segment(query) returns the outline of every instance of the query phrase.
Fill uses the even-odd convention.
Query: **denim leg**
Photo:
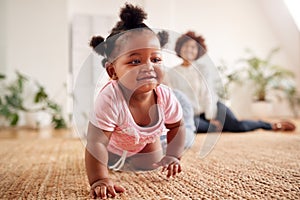
[[[223,126],[223,131],[226,132],[244,132],[251,131],[262,128],[263,129],[267,130],[271,130],[272,128],[271,124],[267,122],[262,121],[250,120],[238,120],[230,109],[220,102],[218,102],[217,107],[218,105],[218,110],[217,119],[225,124]]]
[[[187,96],[185,94],[178,90],[174,89],[173,91],[181,106],[183,111],[184,124],[185,124],[186,131],[185,144],[185,148],[187,148],[191,147],[194,141],[195,133],[194,134],[195,129],[194,118],[194,114],[192,105],[189,100]]]
[[[196,133],[200,133],[215,132],[215,130],[216,130],[214,125],[210,124],[211,123],[207,120],[206,119],[204,114],[200,114],[202,115],[195,116],[194,119],[195,124],[196,128]]]
[[[272,127],[270,123],[265,122],[261,121],[247,120],[241,120],[240,122],[240,126],[243,127],[239,130],[236,130],[241,132],[252,131],[258,129],[272,130]]]
[[[186,128],[185,132],[186,134],[185,139],[185,143],[184,147],[185,149],[189,148],[193,145],[195,138],[195,134],[193,129],[187,128]],[[160,138],[162,149],[164,154],[166,153],[167,143],[167,137],[164,133],[164,135],[161,135]]]

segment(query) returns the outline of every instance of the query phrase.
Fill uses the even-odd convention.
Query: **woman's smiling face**
[[[198,45],[196,41],[192,39],[190,39],[186,41],[182,46],[180,50],[180,56],[185,59],[191,62],[192,61],[196,60],[198,53]]]
[[[115,74],[118,80],[123,86],[132,91],[140,93],[147,92],[152,90],[158,85],[162,82],[163,77],[162,62],[162,53],[160,47],[160,43],[156,35],[152,32],[148,30],[142,30],[144,31],[139,31],[128,33],[129,35],[120,37],[121,41],[117,41],[117,45],[119,46],[118,51],[119,56],[112,62],[112,66]]]

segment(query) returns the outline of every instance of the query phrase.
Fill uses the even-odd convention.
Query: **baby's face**
[[[196,41],[192,39],[191,39],[187,41],[182,45],[180,52],[181,57],[189,61],[193,61],[196,60],[198,52],[198,45]]]
[[[143,31],[139,32],[134,32],[127,36],[120,36],[127,40],[121,40],[122,45],[118,44],[120,48],[119,49],[121,55],[116,58],[113,62],[113,66],[118,79],[122,84],[124,86],[135,93],[144,93],[152,90],[158,85],[162,82],[163,77],[162,62],[162,53],[160,49],[160,44],[158,39],[155,34],[149,31]]]

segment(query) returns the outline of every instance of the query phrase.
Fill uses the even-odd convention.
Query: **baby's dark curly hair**
[[[121,21],[117,22],[113,29],[111,31],[110,35],[106,39],[101,36],[93,36],[90,42],[90,45],[94,50],[97,54],[104,56],[104,58],[102,61],[103,67],[108,60],[111,55],[115,47],[115,43],[118,38],[124,33],[129,30],[135,29],[137,31],[141,31],[146,29],[152,31],[153,33],[155,32],[142,22],[147,18],[147,15],[142,8],[126,3],[122,9],[121,7],[119,18],[120,16]],[[165,30],[156,34],[160,42],[162,48],[168,41],[168,34]]]
[[[184,34],[180,37],[177,39],[175,47],[175,51],[178,56],[181,57],[180,52],[182,47],[184,43],[190,40],[194,40],[200,45],[197,45],[198,49],[198,53],[196,59],[200,58],[202,56],[207,52],[207,48],[205,43],[205,39],[200,35],[195,35],[197,34],[193,31],[188,31],[188,32]]]

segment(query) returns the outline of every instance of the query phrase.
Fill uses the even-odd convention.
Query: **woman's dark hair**
[[[181,57],[180,52],[182,47],[184,43],[190,40],[194,40],[200,45],[197,45],[198,51],[198,53],[196,59],[200,58],[202,56],[207,52],[207,48],[205,42],[205,40],[201,35],[197,36],[194,31],[188,31],[188,32],[184,34],[180,37],[177,39],[175,47],[175,51],[179,57]]]
[[[103,66],[105,66],[105,64],[108,60],[109,56],[110,57],[113,50],[114,49],[116,40],[125,32],[129,30],[136,29],[138,30],[147,29],[153,32],[147,25],[142,22],[147,18],[147,15],[142,8],[126,3],[124,7],[122,9],[121,7],[119,18],[120,16],[121,21],[117,22],[117,23],[111,31],[110,35],[105,39],[101,36],[93,36],[90,42],[90,45],[94,50],[97,54],[104,56],[104,58],[102,61]],[[167,43],[168,39],[168,33],[164,31],[157,33],[157,36],[160,42],[161,47],[162,47]]]

